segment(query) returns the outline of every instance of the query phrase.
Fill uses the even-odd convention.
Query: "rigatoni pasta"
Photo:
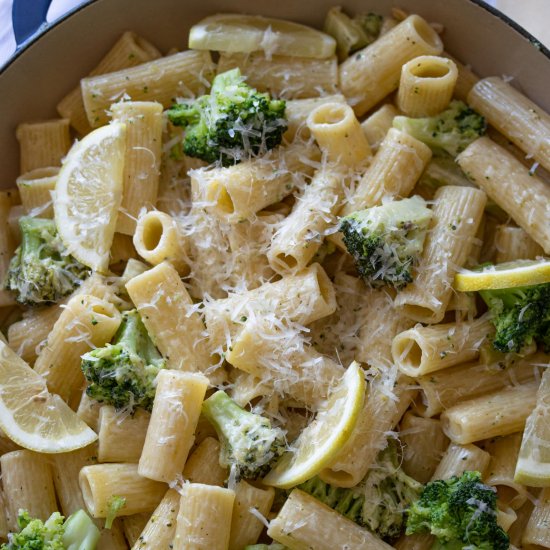
[[[176,270],[167,262],[163,262],[154,268],[130,279],[126,285],[127,290],[153,340],[172,368],[188,371],[206,371],[210,366],[209,352],[203,335],[204,327],[198,315],[191,310],[192,301]],[[185,309],[189,308],[189,316]]]
[[[447,107],[452,97],[458,74],[456,66],[452,60],[443,57],[424,55],[415,58],[402,66],[401,75],[397,98],[397,106],[405,115],[416,118],[436,115]]]
[[[325,103],[312,110],[307,119],[307,125],[320,148],[327,156],[328,162],[337,162],[340,166],[355,169],[366,164],[371,155],[370,146],[351,107],[341,103]]]
[[[53,218],[53,206],[51,193],[55,188],[59,167],[49,167],[37,168],[23,174],[17,178],[16,183],[19,190],[22,205],[28,214],[37,215],[43,218]]]
[[[479,355],[481,347],[494,332],[494,328],[490,320],[484,317],[475,320],[455,323],[441,324],[434,326],[417,326],[399,334],[393,339],[392,348],[393,359],[403,373],[409,376],[416,377],[475,359]]]
[[[219,74],[230,69],[239,68],[242,74],[247,77],[247,83],[261,91],[267,91],[275,95],[290,99],[310,98],[336,93],[338,80],[338,64],[335,56],[327,59],[316,59],[293,56],[272,55],[269,59],[264,52],[253,52],[249,54],[223,52],[220,56],[217,69]]]
[[[209,80],[212,75],[213,67],[209,52],[187,51],[156,60],[150,61],[137,66],[105,74],[83,78],[81,82],[82,95],[87,116],[90,125],[95,128],[108,122],[107,111],[113,102],[121,98],[126,94],[134,101],[146,101],[153,98],[164,106],[168,106],[174,97],[188,96],[199,92],[205,89],[204,82]]]
[[[99,411],[98,426],[98,444],[97,457],[100,462],[114,462],[137,463],[142,453],[151,414],[143,409],[138,409],[130,416],[117,411],[113,406],[102,405]]]
[[[471,144],[457,159],[459,165],[469,178],[487,193],[491,199],[510,215],[517,224],[521,227],[543,248],[546,253],[550,253],[550,236],[548,220],[550,216],[550,191],[547,185],[534,174],[530,173],[513,155],[487,137],[482,137]]]
[[[84,378],[80,368],[80,357],[95,346],[101,346],[110,341],[116,332],[121,322],[121,315],[112,303],[102,300],[91,295],[77,295],[71,299],[55,323],[48,337],[47,343],[38,356],[35,363],[35,370],[46,378],[50,391],[56,392],[66,400],[70,398],[72,393],[82,388],[84,384]]]
[[[195,484],[184,484],[181,490],[181,497],[173,546],[174,550],[199,550],[203,548],[208,548],[214,550],[227,550],[229,542],[231,520],[235,496],[234,491],[209,485]]]
[[[139,217],[133,237],[133,241],[137,252],[143,259],[154,266],[167,261],[182,275],[186,275],[189,271],[189,267],[186,261],[187,252],[184,238],[181,234],[177,221],[166,213],[158,211],[151,211]]]
[[[17,531],[17,520],[19,509],[28,510],[31,516],[46,520],[57,508],[51,467],[45,456],[28,450],[19,450],[4,454],[0,458],[3,491],[6,498],[7,521],[10,531]]]
[[[468,95],[468,103],[486,117],[487,121],[534,160],[540,162],[543,167],[550,171],[550,147],[548,143],[548,134],[550,130],[550,116],[520,92],[502,78],[494,76],[482,79],[471,89]]]
[[[20,172],[23,174],[39,168],[60,166],[63,158],[66,154],[71,146],[71,142],[68,119],[54,119],[49,121],[30,123],[24,123],[19,125],[16,132],[16,136],[20,145]]]
[[[103,518],[107,516],[111,499],[116,496],[124,500],[124,504],[118,513],[120,517],[145,512],[152,512],[162,499],[167,489],[168,485],[139,476],[137,464],[98,464],[83,467],[79,475],[79,483],[87,509],[94,518]]]
[[[275,540],[293,549],[304,548],[308,545],[312,546],[318,550],[331,550],[338,544],[359,550],[390,550],[390,546],[365,529],[357,525],[299,489],[294,489],[275,519],[270,523],[268,534]]]
[[[522,385],[472,399],[459,404],[446,410],[441,416],[442,427],[446,435],[455,443],[465,444],[493,437],[507,435],[523,429],[527,418],[536,403],[537,383],[527,383]]]
[[[417,15],[413,15],[406,19],[372,44],[346,60],[339,68],[340,86],[348,101],[352,104],[357,115],[362,115],[397,88],[402,65],[411,59],[423,54],[436,55],[441,53],[443,49],[441,41],[436,32],[430,27],[426,21]]]
[[[431,157],[431,151],[426,145],[412,137],[396,129],[391,128],[382,142],[371,164],[363,176],[349,201],[339,214],[346,215],[359,210],[380,204],[384,197],[405,197],[409,195]]]
[[[152,413],[139,463],[138,472],[142,476],[159,481],[172,482],[181,474],[194,440],[194,434],[209,381],[204,375],[179,371],[161,370],[157,376],[155,397]]]
[[[421,260],[417,268],[416,280],[397,295],[396,304],[403,307],[404,314],[419,322],[432,323],[440,322],[443,318],[453,290],[451,285],[454,275],[458,268],[464,265],[482,217],[487,198],[482,191],[470,188],[453,186],[444,186],[436,193],[431,230],[428,233]]]
[[[127,235],[132,235],[135,231],[136,220],[142,208],[151,208],[156,204],[159,181],[159,172],[161,156],[162,138],[162,106],[159,102],[137,101],[118,103],[112,106],[112,121],[126,124],[127,129],[126,138],[126,149],[124,165],[124,185],[122,201],[116,227],[117,231]]]
[[[0,278],[29,259],[13,251],[22,237],[21,215],[53,217],[62,241],[79,261],[91,264],[83,240],[105,251],[103,276],[89,272],[72,295],[33,309],[15,302],[17,290],[0,292],[0,538],[15,528],[20,505],[44,519],[57,508],[66,516],[84,508],[101,531],[99,550],[240,550],[270,539],[292,550],[381,549],[430,550],[436,544],[471,545],[467,532],[460,541],[437,542],[431,534],[403,535],[411,507],[426,483],[477,471],[490,497],[494,487],[499,506],[474,511],[508,529],[516,547],[547,544],[543,526],[548,522],[544,491],[539,501],[526,484],[548,485],[546,412],[549,356],[541,351],[547,339],[545,306],[535,318],[528,306],[514,313],[517,323],[539,322],[504,349],[498,307],[463,281],[499,283],[501,267],[478,275],[473,270],[486,261],[534,260],[512,282],[523,287],[512,298],[523,300],[536,272],[543,285],[550,285],[544,251],[548,251],[549,174],[543,169],[549,116],[496,76],[482,80],[443,50],[439,25],[394,7],[390,18],[374,14],[347,15],[336,7],[340,27],[335,39],[292,23],[221,13],[196,25],[190,35],[191,51],[179,52],[174,47],[165,58],[153,45],[128,31],[90,75],[57,106],[64,118],[44,123],[20,122],[18,132],[24,168],[41,166],[17,178],[17,188],[0,193]],[[116,142],[120,161],[108,164],[94,139],[126,127],[124,141]],[[417,117],[439,116],[453,98],[473,98],[469,106],[455,101],[442,119],[392,126],[396,114]],[[229,421],[205,405],[205,396],[222,389],[232,412]],[[124,176],[121,209],[98,208],[110,196],[109,181]],[[360,48],[336,65],[343,33],[358,33]],[[50,414],[65,411],[67,433],[50,437]],[[386,277],[387,262],[397,257],[402,286]],[[77,209],[86,221],[81,234],[67,229]],[[136,331],[118,329],[123,317],[143,320]],[[71,150],[69,124],[85,137]],[[425,204],[423,220],[402,199]],[[39,432],[50,456],[32,451]],[[59,262],[45,246],[39,261]],[[101,182],[105,193],[89,194],[91,184]],[[221,37],[214,64],[209,47]],[[283,467],[291,482],[276,480]],[[325,44],[322,55],[312,45],[316,40]],[[492,126],[470,108],[477,105]],[[40,264],[46,281],[52,266]],[[278,495],[268,484],[290,489]],[[354,224],[354,244],[346,229]]]
[[[131,31],[127,31],[122,35],[94,69],[90,72],[89,76],[93,76],[120,70],[141,64],[147,61],[161,57],[160,52],[149,42],[142,37]],[[79,134],[84,135],[91,131],[84,107],[80,85],[78,85],[58,103],[57,110],[62,117],[69,119],[71,124]]]

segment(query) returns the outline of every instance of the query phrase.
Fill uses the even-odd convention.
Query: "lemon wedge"
[[[323,59],[335,55],[336,41],[331,36],[307,26],[285,20],[238,14],[219,14],[205,18],[191,28],[189,36],[189,48],[199,50],[212,50],[216,51],[248,53],[262,50],[269,55],[284,55]]]
[[[539,487],[544,487],[550,485],[550,373],[546,368],[537,393],[537,402],[535,408],[527,419],[515,471],[514,481],[524,485]]]
[[[60,171],[56,185],[54,200],[55,221],[61,238],[70,253],[78,260],[95,271],[106,272],[108,267],[110,250],[114,235],[118,212],[122,197],[126,126],[121,123],[114,123],[94,130],[71,148]]]
[[[286,489],[302,483],[316,475],[335,458],[349,438],[357,422],[363,403],[365,391],[365,383],[363,371],[357,362],[353,362],[348,368],[339,383],[330,394],[324,406],[320,408],[313,422],[304,429],[296,441],[292,444],[292,448],[283,455],[263,480],[264,484]]]
[[[543,260],[517,260],[500,264],[484,267],[478,270],[464,270],[456,273],[454,281],[454,288],[459,291],[475,291],[489,289],[499,289],[533,285],[550,282],[550,260],[545,259]]]
[[[0,427],[7,436],[20,446],[40,453],[62,453],[85,447],[97,439],[98,435],[80,419],[58,395],[49,393],[44,379],[29,366],[4,343],[0,340]]]

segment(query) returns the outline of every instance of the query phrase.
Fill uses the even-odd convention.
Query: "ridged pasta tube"
[[[397,99],[398,108],[407,116],[416,118],[436,115],[445,109],[452,98],[458,74],[457,67],[453,61],[444,57],[426,55],[417,57],[408,62],[402,67]]]
[[[358,116],[365,113],[398,87],[401,68],[406,62],[421,55],[439,55],[443,50],[443,45],[438,35],[426,21],[417,15],[411,15],[395,27],[368,46],[351,56],[339,66],[340,87]]]

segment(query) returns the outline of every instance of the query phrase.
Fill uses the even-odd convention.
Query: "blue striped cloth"
[[[87,0],[0,0],[0,68],[8,62],[18,48],[47,25],[51,24],[68,12],[76,8]]]

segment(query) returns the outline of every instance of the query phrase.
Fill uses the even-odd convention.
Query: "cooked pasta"
[[[241,550],[284,547],[289,550],[411,550],[493,548],[493,540],[473,542],[468,529],[482,514],[510,550],[549,546],[550,459],[548,431],[550,258],[550,116],[502,77],[477,75],[445,51],[440,25],[396,7],[384,14],[348,14],[335,6],[323,32],[287,21],[235,13],[213,15],[191,27],[188,51],[171,50],[166,56],[131,30],[123,34],[103,59],[56,105],[62,118],[41,122],[20,120],[14,124],[20,145],[20,176],[0,196],[0,537],[10,547],[22,525],[21,512],[45,521],[56,510],[66,517],[83,510],[99,530],[99,542],[87,550]],[[472,522],[456,522],[452,535],[414,524],[415,502],[430,482],[458,484],[473,476],[495,504],[468,499]],[[50,299],[58,277],[71,278],[71,288],[58,299]],[[23,290],[40,295],[39,306],[27,305]],[[31,218],[47,219],[29,230]],[[73,262],[86,268],[73,274]]]

